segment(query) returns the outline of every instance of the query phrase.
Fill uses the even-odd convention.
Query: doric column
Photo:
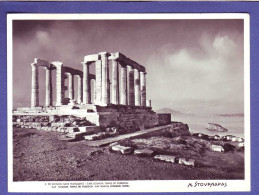
[[[96,79],[93,79],[93,90],[92,103],[96,104]]]
[[[128,88],[128,105],[134,105],[135,101],[134,92],[134,72],[131,66],[129,65],[127,65],[127,72]]]
[[[83,64],[83,104],[90,104],[91,102],[91,94],[90,81],[89,68],[90,64],[86,62],[81,63]]]
[[[66,75],[67,73],[69,81],[68,80],[69,84],[68,82],[69,86],[68,87],[69,99],[72,100],[74,99],[74,81],[72,73],[67,72]]]
[[[77,89],[78,93],[77,98],[77,103],[80,104],[82,103],[82,79],[80,75],[77,75],[78,81],[77,79],[78,83],[78,91]]]
[[[117,60],[113,59],[115,60],[112,60],[112,96],[111,103],[113,104],[117,104],[115,105],[119,104],[119,84],[118,79],[119,81],[118,76],[118,64]]]
[[[121,76],[120,82],[121,80],[120,91],[120,104],[125,105],[127,105],[127,71],[125,66],[121,64],[121,71],[120,78]]]
[[[151,100],[146,100],[146,105],[147,107],[151,107]]]
[[[62,62],[54,62],[52,63],[56,68],[56,106],[61,106],[63,104],[64,96],[64,77],[63,66]]]
[[[96,75],[96,86],[95,84],[96,92],[96,100],[95,104],[100,104],[102,99],[102,65],[101,60],[97,60],[95,63],[96,69],[95,67]]]
[[[134,81],[135,97],[135,106],[139,106],[141,105],[140,98],[140,82],[139,73],[138,69],[134,69]]]
[[[109,88],[109,70],[108,57],[108,53],[106,52],[102,52],[104,53],[100,53],[101,57],[102,65],[102,69],[101,67],[102,71],[102,103],[104,104],[108,104],[110,103],[109,90],[108,92]]]
[[[45,106],[52,106],[52,82],[51,69],[47,67],[44,67],[46,72],[46,93]]]
[[[145,77],[146,73],[144,72],[140,72],[140,85],[141,101],[141,106],[146,106],[146,75]]]
[[[36,63],[33,63],[31,64],[32,68],[32,80],[31,97],[31,107],[35,107],[39,106],[39,90],[38,73],[38,68]]]

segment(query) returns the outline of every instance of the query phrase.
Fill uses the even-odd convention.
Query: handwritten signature
[[[196,181],[195,183],[189,183],[187,187],[189,188],[190,187],[215,187],[219,186],[223,187],[227,187],[227,182],[200,182]]]

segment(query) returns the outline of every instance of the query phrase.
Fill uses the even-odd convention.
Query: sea
[[[172,121],[176,121],[181,122],[188,124],[190,131],[194,133],[201,133],[209,135],[218,135],[222,136],[227,135],[232,135],[244,138],[244,117],[242,116],[228,116],[208,115],[195,115],[175,114],[177,115],[172,114]],[[220,125],[228,129],[228,131],[226,132],[211,131],[206,129],[208,127],[208,123],[215,123]]]

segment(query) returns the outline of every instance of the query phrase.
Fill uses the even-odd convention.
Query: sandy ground
[[[59,141],[57,138],[58,133],[41,131],[32,129],[26,129],[14,128],[13,139],[13,144],[14,148],[13,155],[14,163],[13,165],[14,181],[50,181],[75,180],[79,181],[82,180],[86,181],[99,180],[186,180],[209,179],[243,179],[244,175],[244,170],[243,155],[239,153],[236,159],[230,159],[230,165],[232,168],[222,166],[188,167],[183,165],[173,164],[157,161],[150,157],[140,157],[132,155],[123,155],[114,153],[110,153],[107,147],[101,148],[90,147],[84,144],[84,141],[72,142]],[[230,156],[226,152],[225,157]],[[236,166],[231,166],[232,162]]]

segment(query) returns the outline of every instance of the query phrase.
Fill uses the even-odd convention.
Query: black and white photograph
[[[8,14],[8,66],[9,127],[8,134],[8,177],[10,189],[26,192],[26,186],[35,185],[27,192],[36,192],[38,187],[47,192],[134,192],[195,191],[201,187],[205,191],[232,191],[249,189],[250,169],[249,54],[249,18],[247,14],[25,14]]]

